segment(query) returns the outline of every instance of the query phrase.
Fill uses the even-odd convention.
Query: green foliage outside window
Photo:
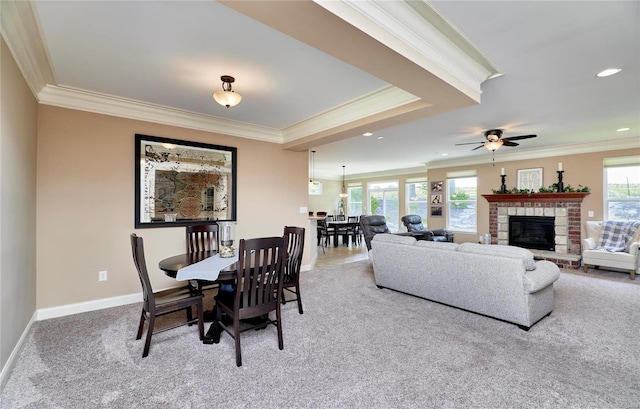
[[[377,199],[375,197],[371,196],[371,201],[370,206],[371,210],[371,214],[377,214],[377,211],[379,207],[379,203]]]
[[[463,191],[459,191],[451,194],[449,198],[450,202],[450,207],[453,209],[464,209],[468,208],[469,204],[467,201],[472,197],[467,193]]]

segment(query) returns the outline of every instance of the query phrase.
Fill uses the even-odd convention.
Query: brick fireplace
[[[581,204],[584,198],[588,193],[538,193],[530,195],[522,194],[499,194],[483,195],[490,205],[489,219],[490,223],[490,232],[493,244],[507,245],[509,234],[509,216],[554,217],[555,244],[555,251],[534,251],[537,258],[546,259],[566,268],[578,268],[580,263],[581,247]]]

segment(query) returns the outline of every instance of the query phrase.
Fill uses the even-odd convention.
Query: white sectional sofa
[[[559,277],[559,267],[548,261],[534,261],[532,253],[525,249],[510,246],[469,243],[460,244],[443,242],[417,241],[412,237],[384,234],[376,234],[372,240],[372,259],[376,285],[381,288],[387,288],[513,323],[526,330],[541,319],[550,314],[553,308],[553,284]]]

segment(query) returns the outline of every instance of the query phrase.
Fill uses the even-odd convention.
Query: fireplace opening
[[[509,245],[532,249],[555,251],[555,230],[554,226],[555,222],[554,217],[526,216],[509,216],[509,236],[508,241]]]

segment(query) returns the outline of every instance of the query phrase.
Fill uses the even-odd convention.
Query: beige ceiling
[[[454,144],[481,141],[485,129],[503,128],[506,136],[537,133],[538,138],[525,140],[516,148],[502,147],[496,154],[496,161],[586,151],[640,146],[640,3],[635,1],[582,2],[394,1],[228,1],[2,2],[2,33],[38,100],[42,103],[159,122],[274,142],[294,150],[316,149],[316,177],[340,177],[344,164],[348,175],[421,171],[430,167],[490,162],[490,151]],[[229,109],[218,106],[210,95],[221,88],[220,75],[234,75],[234,89],[244,97],[240,105]],[[624,69],[619,75],[603,79],[595,78],[596,72],[611,66]],[[615,132],[620,127],[632,128],[626,132]],[[366,130],[374,133],[372,137],[361,136]]]

